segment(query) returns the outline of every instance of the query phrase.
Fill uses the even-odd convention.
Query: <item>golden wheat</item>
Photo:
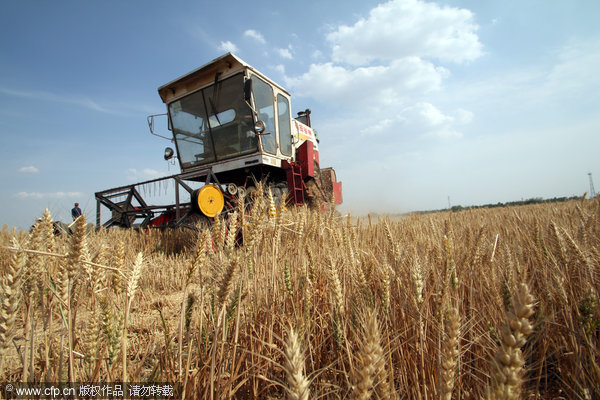
[[[84,220],[76,222],[75,236],[54,236],[50,212],[46,212],[30,233],[6,228],[0,232],[0,276],[2,280],[0,327],[3,363],[0,381],[30,380],[34,382],[68,380],[171,382],[185,385],[184,398],[281,398],[292,396],[330,399],[350,397],[395,398],[469,398],[529,396],[537,398],[600,398],[597,350],[600,346],[600,201],[596,199],[573,202],[392,217],[341,217],[333,207],[324,214],[307,207],[283,209],[281,201],[274,218],[269,218],[269,201],[260,184],[256,194],[237,202],[237,214],[219,215],[211,228],[200,229],[200,234],[189,231],[139,232],[124,230],[84,231]],[[280,353],[275,338],[285,338]],[[526,281],[529,294],[520,285]]]

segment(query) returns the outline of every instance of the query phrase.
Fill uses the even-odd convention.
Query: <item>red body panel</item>
[[[342,183],[341,181],[339,182],[332,182],[333,191],[334,195],[335,203],[337,205],[342,204],[343,200],[342,195]]]
[[[303,179],[315,176],[315,161],[318,166],[319,162],[319,156],[318,151],[314,150],[312,142],[307,140],[296,150],[296,157],[297,163],[301,164],[302,170],[302,175]]]
[[[176,218],[176,214],[175,210],[171,210],[166,212],[151,220],[150,224],[149,222],[149,227],[165,227],[171,221],[175,220]]]

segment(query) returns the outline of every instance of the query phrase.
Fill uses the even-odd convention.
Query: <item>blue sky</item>
[[[149,134],[145,116],[165,112],[157,88],[230,50],[291,91],[293,111],[312,108],[312,121],[321,138],[321,164],[334,166],[344,185],[344,210],[354,214],[396,212],[444,208],[451,204],[469,205],[519,200],[523,198],[580,195],[589,190],[588,173],[599,179],[600,103],[600,29],[597,23],[600,7],[598,1],[388,1],[302,2],[92,1],[24,1],[0,3],[0,183],[0,223],[27,228],[48,206],[56,219],[70,220],[69,211],[75,201],[94,219],[96,191],[178,172],[178,167],[163,161],[162,150],[170,143]]]

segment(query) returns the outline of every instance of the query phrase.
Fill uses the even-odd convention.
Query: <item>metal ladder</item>
[[[290,201],[297,205],[304,205],[304,183],[302,177],[302,169],[300,164],[293,162],[288,162],[289,167],[286,171],[287,180],[289,193],[288,194]]]

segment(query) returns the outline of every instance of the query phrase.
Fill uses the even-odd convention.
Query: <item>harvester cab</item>
[[[111,211],[111,217],[103,226],[146,227],[181,226],[190,225],[200,218],[212,218],[233,205],[236,194],[243,196],[254,192],[256,182],[264,182],[277,200],[285,196],[289,205],[307,204],[326,209],[331,203],[342,204],[341,182],[337,182],[334,169],[320,167],[318,141],[310,122],[310,110],[301,111],[295,119],[291,117],[290,93],[230,52],[159,88],[158,92],[167,109],[168,126],[172,133],[170,139],[176,148],[166,147],[164,159],[177,159],[181,169],[180,174],[138,183],[96,193],[97,205],[97,224],[100,225],[102,205]],[[166,180],[175,181],[175,204],[163,206],[149,205],[138,188]],[[180,202],[180,187],[189,193],[189,202]],[[148,120],[151,133],[160,136],[154,130],[154,116],[149,116]],[[202,182],[200,189],[193,189],[191,182]]]

